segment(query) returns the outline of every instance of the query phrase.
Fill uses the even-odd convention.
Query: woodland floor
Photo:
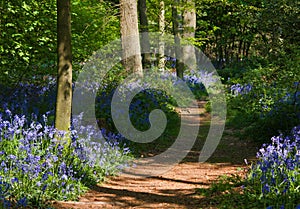
[[[67,209],[71,208],[75,209],[102,208],[153,208],[157,209],[162,208],[199,208],[214,208],[204,196],[197,194],[197,188],[206,188],[210,187],[211,183],[220,176],[225,175],[238,174],[243,175],[240,168],[245,168],[244,158],[250,161],[255,159],[255,155],[258,146],[248,141],[242,140],[235,136],[234,131],[225,127],[223,136],[214,154],[204,163],[199,163],[198,158],[203,144],[200,139],[206,136],[209,126],[210,115],[204,113],[204,108],[201,109],[202,113],[200,117],[191,119],[196,123],[199,119],[202,125],[200,125],[199,138],[194,145],[192,149],[182,161],[167,172],[159,176],[145,178],[135,177],[124,174],[110,178],[103,183],[94,187],[90,191],[80,198],[78,202],[58,202],[53,205],[57,208]],[[200,107],[204,105],[199,104]]]

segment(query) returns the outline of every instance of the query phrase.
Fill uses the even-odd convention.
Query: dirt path
[[[216,180],[219,176],[227,174],[238,174],[238,168],[244,167],[244,159],[250,160],[254,158],[257,149],[255,145],[248,142],[242,141],[234,137],[231,130],[225,130],[223,137],[217,149],[211,158],[206,163],[197,163],[202,145],[201,139],[197,141],[192,149],[184,160],[162,175],[155,177],[143,178],[130,176],[123,174],[117,177],[113,177],[101,185],[96,186],[90,190],[87,194],[80,198],[79,202],[61,202],[54,205],[58,208],[76,208],[80,209],[95,208],[188,208],[214,208],[209,206],[205,202],[203,197],[196,193],[197,188],[208,188],[212,181]],[[202,113],[200,118],[194,118],[195,122],[200,119],[204,125],[200,126],[199,139],[207,134],[200,131],[207,132],[207,128],[203,122],[209,120],[209,115]]]

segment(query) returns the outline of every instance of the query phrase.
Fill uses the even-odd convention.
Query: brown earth
[[[240,168],[246,168],[244,159],[250,161],[254,159],[257,149],[257,145],[245,140],[241,140],[234,136],[234,131],[225,128],[223,136],[216,150],[207,162],[199,163],[198,158],[203,144],[201,138],[207,134],[210,118],[208,114],[204,113],[204,109],[202,108],[200,117],[191,119],[196,123],[201,121],[199,136],[192,149],[182,161],[167,172],[159,176],[144,178],[122,174],[120,176],[112,177],[103,183],[94,187],[90,191],[80,198],[78,202],[58,202],[54,204],[55,207],[64,209],[69,208],[85,209],[92,208],[156,208],[154,209],[163,208],[212,208],[202,195],[196,193],[198,188],[208,188],[219,176],[235,174],[243,175]],[[191,114],[194,110],[186,110]],[[203,103],[198,106],[203,107]]]

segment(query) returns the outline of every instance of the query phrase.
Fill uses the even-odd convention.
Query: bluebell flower
[[[26,207],[27,205],[27,198],[25,197],[22,198],[17,201],[17,206],[20,207]]]
[[[10,118],[12,115],[11,111],[7,109],[6,108],[5,112]]]
[[[290,136],[285,136],[281,135],[276,137],[272,137],[270,145],[264,144],[257,154],[257,156],[259,159],[257,163],[252,167],[253,173],[251,178],[255,178],[259,177],[260,182],[261,180],[263,194],[267,194],[273,192],[278,195],[288,193],[291,186],[291,184],[298,184],[295,181],[297,174],[293,171],[299,169],[299,158],[297,154],[299,151],[299,142],[297,139],[298,135],[294,133],[300,129],[296,126],[292,131]],[[294,172],[294,176],[292,175]]]
[[[47,189],[48,185],[49,184],[45,184],[44,186],[43,184],[42,191],[43,192]]]
[[[42,176],[42,181],[46,181],[48,178],[48,173],[44,173]]]
[[[5,199],[3,201],[3,207],[6,208],[11,208],[12,206],[12,204],[9,200]]]
[[[18,183],[19,181],[17,177],[15,177],[11,179],[11,183],[14,184],[14,183]]]
[[[5,182],[1,181],[0,182],[0,198],[2,198],[2,199],[6,197],[4,196],[7,196],[9,192],[9,190],[11,186],[11,185]]]

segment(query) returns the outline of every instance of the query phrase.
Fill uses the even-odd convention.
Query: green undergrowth
[[[284,196],[278,196],[276,199],[272,198],[261,197],[258,188],[252,188],[250,189],[246,186],[249,186],[249,182],[239,175],[222,175],[208,188],[199,188],[197,191],[198,194],[205,197],[205,198],[199,208],[207,208],[230,209],[234,208],[241,209],[261,209],[265,208],[270,209],[300,209],[299,200],[299,195],[295,194],[295,196],[287,198]]]

